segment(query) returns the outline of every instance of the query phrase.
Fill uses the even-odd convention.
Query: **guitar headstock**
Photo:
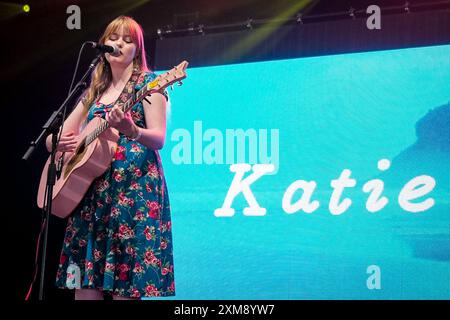
[[[161,91],[167,87],[172,85],[177,82],[181,85],[181,81],[187,77],[187,75],[185,71],[189,63],[186,61],[182,61],[181,63],[165,73],[160,75],[153,81],[147,84],[147,90],[155,92],[156,91]]]

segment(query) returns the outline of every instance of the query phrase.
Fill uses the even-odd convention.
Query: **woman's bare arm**
[[[80,101],[75,108],[68,117],[64,123],[62,136],[61,139],[60,144],[58,148],[59,151],[68,151],[72,150],[76,143],[75,137],[79,134],[79,129],[81,124],[86,118],[87,114],[83,105],[81,101]],[[46,146],[49,153],[51,150],[51,135],[49,135],[46,140]]]

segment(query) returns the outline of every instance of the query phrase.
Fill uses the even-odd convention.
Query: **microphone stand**
[[[59,143],[58,136],[59,130],[65,119],[62,118],[66,115],[66,109],[68,104],[78,91],[85,89],[87,86],[86,80],[97,64],[103,53],[99,53],[92,61],[88,69],[72,91],[69,94],[58,110],[53,112],[53,113],[44,125],[41,133],[36,140],[30,142],[30,146],[22,158],[23,160],[27,161],[33,153],[38,145],[42,143],[43,139],[49,135],[47,134],[52,134],[52,141],[50,161],[47,174],[46,196],[43,207],[44,211],[45,219],[44,235],[42,249],[40,283],[39,294],[39,300],[44,300],[44,288],[45,268],[49,219],[52,207],[53,189],[56,179],[56,173],[57,173],[55,160],[58,141]]]

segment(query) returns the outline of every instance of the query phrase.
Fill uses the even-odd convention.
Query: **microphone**
[[[113,44],[112,46],[100,44],[101,43],[90,41],[86,42],[88,43],[94,48],[101,52],[108,53],[109,53],[113,56],[119,56],[120,54],[119,48],[115,45]]]

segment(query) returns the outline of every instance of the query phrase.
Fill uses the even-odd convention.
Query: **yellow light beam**
[[[219,62],[225,60],[233,60],[248,53],[254,47],[265,39],[271,34],[275,32],[288,18],[292,17],[302,9],[306,6],[312,2],[312,0],[302,0],[297,2],[293,5],[283,9],[280,13],[274,16],[266,25],[254,30],[251,30],[249,35],[245,37],[241,40],[236,43],[221,55],[218,60]]]
[[[5,20],[11,18],[20,14],[24,13],[24,9],[22,4],[11,3],[5,2],[0,2],[0,20]]]

